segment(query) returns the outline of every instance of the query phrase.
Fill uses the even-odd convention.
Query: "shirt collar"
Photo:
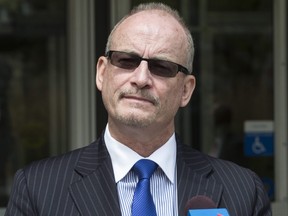
[[[113,170],[116,183],[126,176],[135,163],[139,160],[144,158],[138,154],[134,151],[128,147],[114,139],[111,135],[109,130],[109,126],[107,125],[105,130],[104,139],[109,153],[112,161]],[[167,142],[154,152],[148,157],[145,159],[149,159],[157,163],[171,182],[173,183],[175,182],[176,150],[176,143],[175,134],[174,132]]]

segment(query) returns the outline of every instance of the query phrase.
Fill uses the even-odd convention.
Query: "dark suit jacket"
[[[18,216],[23,215],[32,216],[36,215],[47,216],[74,216],[78,215],[89,216],[116,216],[121,215],[116,186],[114,178],[110,156],[107,150],[102,136],[95,142],[86,147],[73,151],[58,157],[50,158],[36,162],[16,172],[10,199],[5,216]],[[271,215],[270,205],[268,198],[261,182],[257,176],[252,172],[229,162],[209,157],[184,145],[177,139],[177,175],[179,216],[184,214],[185,203],[192,197],[198,195],[204,195],[211,198],[218,207],[223,207],[228,209],[230,216],[266,216]]]

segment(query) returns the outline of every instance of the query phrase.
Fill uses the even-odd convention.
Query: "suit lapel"
[[[104,215],[115,216],[120,216],[121,214],[116,184],[114,178],[113,170],[111,160],[102,137],[94,143],[83,149],[77,164],[75,170],[80,177],[79,180],[72,183],[69,189],[72,197],[81,215],[106,216]],[[218,207],[223,189],[223,185],[213,178],[213,168],[208,160],[200,153],[183,144],[177,139],[177,176],[178,198],[178,203],[179,215],[185,215],[185,206],[188,200],[193,197],[199,195],[203,195],[212,199]]]
[[[112,216],[121,215],[119,204],[117,191],[116,184],[114,178],[113,170],[110,157],[106,148],[104,144],[103,136],[95,143],[90,145],[84,149],[80,157],[76,166],[75,171],[81,176],[80,180],[75,182],[71,184],[70,188],[70,192],[75,203],[81,214],[82,215],[92,215],[94,216],[99,215],[103,216],[107,215]]]
[[[217,206],[219,206],[220,199],[222,194],[223,188],[222,184],[216,181],[213,176],[213,168],[208,160],[200,153],[186,146],[179,144],[181,141],[177,140],[177,176],[178,198],[178,203],[179,215],[186,215],[185,211],[185,207],[188,200],[195,196],[199,195],[203,195],[212,199]]]

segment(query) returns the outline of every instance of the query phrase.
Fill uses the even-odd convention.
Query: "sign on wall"
[[[244,133],[245,131],[244,140],[244,152],[245,156],[251,157],[264,156],[273,156],[274,152],[274,126],[273,121],[245,121],[244,126]]]

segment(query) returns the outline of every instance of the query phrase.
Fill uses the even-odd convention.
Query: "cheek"
[[[168,100],[170,99],[172,103],[173,103],[177,106],[180,105],[181,98],[182,98],[183,91],[184,87],[183,89],[183,82],[182,84],[181,80],[177,80],[177,82],[173,84],[168,88],[167,99]]]
[[[107,108],[108,104],[110,104],[114,97],[115,88],[116,88],[114,81],[110,76],[106,76],[103,82],[102,91],[102,95],[103,103],[104,103]]]
[[[109,104],[117,103],[117,93],[122,87],[125,83],[125,80],[123,80],[123,76],[118,76],[115,74],[111,72],[105,77],[103,84],[102,93],[103,100],[106,104],[110,103]]]
[[[165,96],[164,94],[162,102],[163,101],[162,105],[163,107],[161,108],[171,112],[172,111],[176,113],[181,104],[182,91],[181,87],[175,87],[176,85],[174,84],[174,88],[172,84],[168,91],[167,89]]]
[[[109,93],[114,90],[113,89],[117,88],[117,78],[115,78],[114,73],[110,71],[107,71],[103,80],[103,92],[105,93]]]

